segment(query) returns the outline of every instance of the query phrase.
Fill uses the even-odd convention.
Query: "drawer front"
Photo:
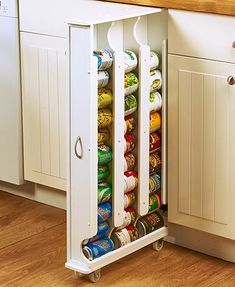
[[[185,11],[169,10],[168,26],[169,40],[169,53],[215,60],[234,63],[235,61],[235,36],[235,17],[231,16],[218,15]]]

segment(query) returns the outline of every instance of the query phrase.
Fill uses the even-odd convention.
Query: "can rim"
[[[91,261],[93,260],[93,255],[91,250],[88,246],[84,246],[83,248],[83,252],[86,258]]]

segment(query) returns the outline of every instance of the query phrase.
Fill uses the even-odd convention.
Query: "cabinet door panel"
[[[65,158],[66,154],[65,137],[65,106],[66,88],[65,84],[66,78],[66,59],[65,54],[66,40],[58,38],[24,33],[21,33],[22,56],[23,92],[23,110],[24,142],[25,172],[25,179],[42,184],[61,189],[65,189],[65,171],[66,167]]]
[[[168,132],[169,142],[169,172],[168,176],[169,186],[169,221],[235,239],[235,228],[232,223],[234,216],[234,207],[231,203],[235,201],[234,159],[235,154],[234,147],[235,128],[231,124],[235,122],[234,108],[235,104],[235,87],[227,85],[227,77],[235,72],[235,65],[191,58],[169,55],[169,126]]]

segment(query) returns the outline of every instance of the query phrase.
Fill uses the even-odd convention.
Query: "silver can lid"
[[[88,246],[84,246],[86,247],[83,247],[83,253],[88,260],[92,261],[93,259],[93,255],[91,250]]]
[[[136,227],[138,231],[139,237],[139,238],[145,236],[147,233],[145,224],[140,220],[138,220],[136,224]]]

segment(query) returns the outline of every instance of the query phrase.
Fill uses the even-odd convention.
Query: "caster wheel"
[[[164,243],[163,239],[159,239],[159,240],[153,243],[153,249],[156,251],[160,251],[163,247]]]
[[[100,269],[93,272],[88,275],[90,281],[94,283],[98,282],[100,280],[101,276],[101,270]]]
[[[77,279],[85,276],[84,275],[84,274],[74,271],[74,278]]]

